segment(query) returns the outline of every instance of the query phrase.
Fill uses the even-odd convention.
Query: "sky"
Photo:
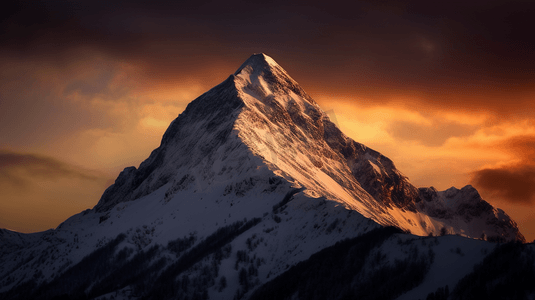
[[[433,186],[440,190],[472,184],[484,199],[505,211],[515,220],[529,242],[535,238],[535,43],[531,29],[534,25],[535,1],[354,1],[351,5],[329,1],[214,1],[83,1],[9,1],[0,17],[0,227],[23,232],[33,232],[54,228],[71,215],[94,206],[122,169],[128,166],[138,166],[158,145],[167,126],[194,99],[229,76],[253,53],[264,52],[278,62],[332,118],[348,136],[386,155],[418,187]]]

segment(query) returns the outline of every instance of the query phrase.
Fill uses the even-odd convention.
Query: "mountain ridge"
[[[95,210],[102,213],[119,202],[133,200],[148,194],[169,182],[181,167],[195,168],[202,163],[205,174],[200,177],[182,175],[173,180],[180,182],[186,180],[207,183],[221,177],[214,173],[228,172],[226,165],[217,170],[205,166],[224,165],[230,153],[246,161],[254,160],[274,173],[270,176],[281,176],[298,187],[305,187],[304,193],[312,197],[325,195],[385,226],[394,226],[420,235],[439,234],[443,227],[449,232],[479,238],[484,236],[525,241],[516,224],[502,211],[485,210],[489,225],[479,224],[477,228],[468,224],[473,218],[468,217],[452,222],[452,215],[457,212],[439,213],[439,209],[448,211],[450,207],[440,204],[444,197],[425,198],[427,189],[418,189],[398,170],[390,159],[343,134],[321,109],[317,103],[269,56],[262,53],[253,55],[223,82],[191,102],[182,114],[173,121],[163,136],[161,144],[138,169],[126,168],[118,178],[118,182],[105,191]],[[483,202],[478,206],[488,208],[490,204]],[[226,146],[226,154],[216,153]],[[172,151],[188,159],[173,156]],[[233,151],[239,147],[246,147],[240,152]],[[493,216],[501,220],[492,221]]]

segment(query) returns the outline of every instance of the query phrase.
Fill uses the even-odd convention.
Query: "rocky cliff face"
[[[326,128],[325,139],[331,148],[340,154],[347,162],[354,176],[363,188],[378,201],[389,207],[393,206],[410,210],[415,211],[414,203],[418,200],[418,190],[409,182],[408,178],[396,169],[392,161],[378,152],[352,140],[344,135],[332,122],[326,122]]]

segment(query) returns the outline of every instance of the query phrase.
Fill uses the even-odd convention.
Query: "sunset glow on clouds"
[[[516,220],[528,241],[535,238],[535,64],[535,44],[528,30],[535,7],[533,3],[518,1],[473,1],[469,3],[440,5],[426,1],[358,2],[351,7],[308,2],[304,5],[280,2],[269,5],[239,2],[183,4],[161,1],[151,3],[82,1],[60,2],[13,2],[18,9],[2,16],[0,54],[0,188],[0,227],[28,232],[55,227],[68,216],[94,206],[102,193],[124,167],[137,165],[157,147],[168,124],[196,97],[227,78],[254,52],[264,52],[274,58],[320,105],[350,137],[388,156],[416,186],[434,186],[439,190],[473,184],[487,201],[502,208]]]

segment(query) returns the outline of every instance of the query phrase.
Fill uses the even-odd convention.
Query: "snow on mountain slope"
[[[459,234],[474,238],[489,237],[506,240],[523,240],[515,223],[502,211],[483,201],[474,189],[469,187],[438,192],[432,188],[417,190],[396,167],[391,160],[344,135],[313,100],[274,60],[263,54],[255,54],[223,82],[193,101],[169,126],[160,145],[138,168],[130,167],[124,169],[113,184],[104,193],[95,207],[69,218],[55,230],[27,237],[6,231],[0,232],[0,241],[5,242],[0,262],[0,293],[14,290],[28,280],[53,294],[58,292],[57,284],[67,279],[64,274],[88,267],[100,254],[108,258],[98,263],[120,266],[139,255],[150,257],[139,267],[148,277],[157,278],[154,287],[176,274],[207,281],[204,291],[211,299],[229,299],[237,295],[241,298],[253,289],[315,253],[344,239],[357,237],[381,226],[394,226],[417,235]],[[102,296],[109,292],[106,282],[119,277],[109,270],[100,275],[104,278],[83,286],[85,295]],[[125,276],[118,284],[121,290],[142,289],[134,279]],[[254,279],[245,286],[239,274],[243,268],[248,268]],[[178,264],[185,257],[198,257],[183,265]],[[212,282],[224,278],[226,288]],[[193,288],[186,293],[192,297],[198,291]],[[63,293],[75,293],[66,289]]]
[[[495,245],[481,241],[455,236],[446,236],[439,239],[435,238],[421,239],[420,243],[412,242],[417,245],[423,252],[427,246],[433,251],[435,258],[422,284],[399,297],[398,300],[423,299],[430,293],[435,291],[439,288],[447,286],[452,290],[459,280],[471,272],[474,266],[482,261],[486,254],[490,253],[493,249]],[[395,250],[395,247],[390,248]]]
[[[219,276],[226,276],[229,287],[220,293],[215,286],[208,291],[216,299],[231,299],[239,288],[238,273],[239,269],[235,269],[237,252],[242,251],[260,262],[256,265],[258,284],[283,272],[290,266],[307,258],[315,252],[346,238],[352,238],[379,226],[355,212],[348,211],[334,202],[323,199],[310,199],[300,191],[288,198],[286,204],[280,205],[292,188],[285,184],[256,182],[244,196],[232,192],[222,197],[225,186],[215,187],[211,190],[198,190],[194,184],[182,190],[169,200],[165,200],[165,194],[171,184],[165,185],[153,193],[133,201],[120,203],[104,214],[91,211],[87,211],[71,217],[42,241],[2,256],[0,268],[0,293],[5,292],[27,280],[34,280],[41,285],[61,277],[62,272],[83,263],[85,259],[123,234],[126,238],[120,242],[115,253],[122,251],[139,253],[159,244],[162,248],[153,260],[162,259],[174,260],[174,254],[168,248],[169,242],[190,236],[195,238],[194,246],[205,240],[219,229],[236,223],[257,218],[259,223],[238,236],[226,245],[232,254],[222,259]],[[200,261],[195,268],[185,273],[193,278],[198,275],[195,270],[210,262],[210,255],[207,262]],[[145,275],[158,277],[159,273]],[[265,191],[274,187],[272,192]]]
[[[421,237],[399,233],[391,227],[375,230],[351,240],[346,240],[319,252],[261,287],[253,293],[250,300],[271,299],[305,299],[309,300],[324,299],[428,299],[428,295],[442,288],[453,291],[459,281],[473,271],[473,267],[483,261],[484,257],[500,247],[487,242],[455,236],[435,237]]]
[[[52,230],[42,232],[27,234],[16,232],[10,230],[4,229],[0,229],[0,256],[11,253],[34,244],[39,241],[42,237]]]

